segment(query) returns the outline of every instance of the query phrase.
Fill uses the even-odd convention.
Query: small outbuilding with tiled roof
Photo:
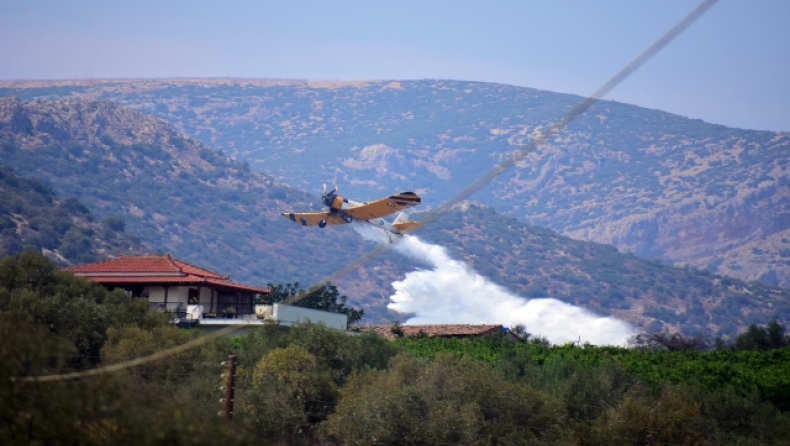
[[[270,293],[271,289],[258,287],[232,282],[228,275],[222,275],[173,258],[169,255],[163,256],[121,256],[113,259],[75,267],[67,269],[72,273],[112,289],[117,288],[123,289],[135,297],[147,298],[152,305],[178,313],[191,313],[192,317],[201,318],[207,315],[225,315],[238,316],[254,314],[254,295]]]
[[[518,339],[511,333],[501,325],[487,325],[453,324],[413,325],[398,325],[396,330],[394,325],[384,325],[372,324],[358,326],[359,331],[372,331],[385,338],[391,340],[401,336],[409,337],[423,335],[429,337],[451,337],[455,338],[476,337],[483,337],[502,333],[514,339]],[[395,333],[400,330],[400,334]]]

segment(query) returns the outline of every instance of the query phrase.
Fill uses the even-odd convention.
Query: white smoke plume
[[[511,327],[522,323],[533,336],[545,336],[551,343],[560,344],[579,341],[599,345],[625,345],[628,337],[634,333],[634,328],[627,323],[612,317],[602,317],[582,308],[551,298],[525,299],[486,279],[462,262],[452,259],[443,247],[426,243],[414,236],[407,235],[394,247],[397,251],[411,258],[430,265],[431,269],[407,273],[404,279],[393,283],[395,291],[388,308],[401,313],[416,314],[405,324],[500,324]],[[355,224],[355,228],[364,238],[381,242],[386,240],[377,229]]]

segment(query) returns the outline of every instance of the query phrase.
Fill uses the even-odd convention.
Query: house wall
[[[200,312],[203,314],[210,313],[216,310],[212,306],[212,299],[213,297],[214,306],[216,306],[216,292],[209,288],[204,287],[200,287],[199,292]]]
[[[188,291],[190,287],[186,286],[179,286],[177,287],[170,287],[168,291],[168,302],[173,303],[177,302],[186,305],[188,302]]]
[[[167,300],[168,304],[181,303],[187,306],[188,302],[189,289],[197,287],[184,286],[170,286],[168,290]],[[217,296],[215,291],[210,288],[204,287],[198,287],[199,293],[199,302],[202,307],[202,312],[207,313],[212,311],[212,298],[216,306]],[[143,289],[149,293],[148,301],[153,302],[161,303],[165,301],[165,288],[162,286],[148,286]]]
[[[164,287],[158,286],[148,286],[144,288],[144,291],[147,291],[149,294],[148,300],[151,302],[164,302]]]
[[[163,304],[166,299],[168,309],[175,310],[178,304],[182,304],[184,309],[201,315],[210,313],[221,314],[225,308],[232,307],[236,309],[238,315],[246,315],[253,314],[253,308],[252,297],[249,293],[240,295],[240,300],[236,301],[236,294],[229,293],[231,301],[226,300],[221,303],[219,301],[220,292],[209,287],[189,285],[181,286],[173,286],[167,287],[167,297],[165,300],[165,286],[150,286],[146,286],[141,290],[148,293],[148,301],[152,303]],[[190,290],[198,290],[197,294],[199,301],[197,305],[189,303],[189,298]]]
[[[199,290],[200,305],[204,305],[205,311],[209,311],[212,299],[213,290],[202,286]]]
[[[167,296],[167,303],[182,303],[186,305],[188,301],[188,291],[190,287],[186,286],[173,286],[168,287]],[[148,300],[151,302],[165,302],[165,287],[161,286],[149,286],[144,289],[149,292]]]

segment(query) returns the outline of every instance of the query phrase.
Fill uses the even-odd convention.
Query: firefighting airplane
[[[365,223],[385,231],[389,234],[401,235],[405,232],[419,228],[419,223],[408,220],[406,214],[401,212],[391,224],[382,218],[383,217],[417,205],[421,203],[421,198],[413,192],[404,192],[371,202],[363,203],[354,202],[337,195],[337,186],[327,193],[325,183],[323,186],[322,201],[329,209],[328,211],[308,213],[282,213],[283,216],[304,226],[317,226],[323,228],[329,225],[349,224],[353,222]]]

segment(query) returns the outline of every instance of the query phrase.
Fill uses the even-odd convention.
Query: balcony
[[[215,311],[221,307],[223,312],[206,312],[207,305],[197,304],[186,304],[178,302],[149,302],[150,306],[155,310],[169,315],[172,323],[183,327],[208,326],[245,325],[260,325],[268,322],[288,326],[310,321],[323,324],[331,328],[346,330],[346,315],[280,304],[268,305],[247,305],[235,306],[216,304],[212,307]]]

